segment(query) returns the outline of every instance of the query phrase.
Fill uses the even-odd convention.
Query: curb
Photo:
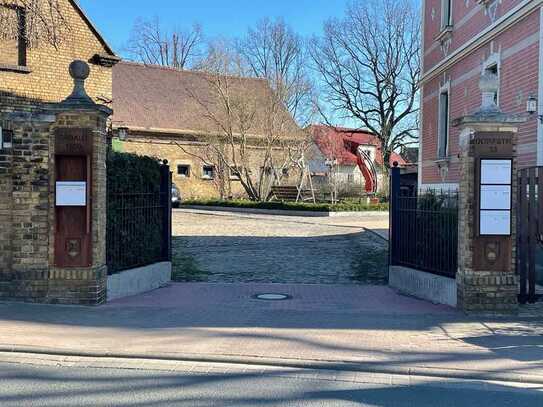
[[[224,212],[248,214],[255,214],[272,215],[285,216],[306,217],[313,218],[317,217],[322,218],[326,217],[330,218],[335,217],[342,217],[351,216],[368,217],[389,216],[389,211],[359,211],[339,212],[317,211],[302,211],[292,210],[270,209],[245,208],[214,206],[186,205],[182,205],[178,208],[175,208],[174,211],[181,211],[184,209],[214,212]]]
[[[10,346],[0,345],[0,353],[13,354],[29,354],[46,356],[80,357],[102,359],[108,358],[129,360],[134,359],[142,360],[205,363],[242,365],[284,368],[289,368],[377,374],[387,374],[414,377],[427,377],[462,380],[495,381],[507,383],[543,385],[543,375],[537,375],[479,371],[462,369],[445,369],[422,366],[385,366],[380,363],[375,363],[348,361],[315,360],[272,358],[253,356],[170,353],[129,353],[121,352],[64,350],[52,348],[25,346]]]

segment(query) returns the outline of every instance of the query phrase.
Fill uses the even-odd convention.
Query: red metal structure
[[[369,194],[376,194],[378,189],[377,180],[377,173],[375,165],[374,160],[372,160],[369,154],[361,148],[361,144],[351,141],[345,141],[345,147],[353,154],[357,157],[357,163],[365,180],[365,192]]]

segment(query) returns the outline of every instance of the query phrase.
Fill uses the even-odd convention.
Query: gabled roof
[[[75,9],[79,14],[99,41],[103,46],[107,53],[115,57],[115,53],[106,41],[97,28],[90,19],[79,4],[77,0],[69,0],[70,3]]]
[[[358,163],[356,155],[352,153],[349,147],[349,142],[367,146],[374,146],[376,149],[376,162],[379,166],[383,164],[383,156],[380,142],[376,135],[367,130],[362,130],[339,127],[335,127],[324,125],[311,125],[310,129],[314,142],[325,157],[337,159],[339,165],[351,165],[356,166]],[[399,154],[392,152],[390,159],[390,165],[397,161],[400,166],[407,163]]]
[[[197,134],[216,134],[222,132],[221,128],[210,116],[218,118],[221,123],[226,123],[224,109],[212,84],[214,79],[209,74],[198,71],[181,70],[165,67],[123,61],[113,67],[113,105],[114,115],[112,119],[115,126],[150,132]],[[256,135],[265,134],[268,103],[273,94],[268,82],[262,79],[220,76],[228,80],[228,91],[233,99],[240,100],[247,104],[247,109],[255,116],[249,129],[245,129],[245,134]],[[297,134],[300,130],[286,109],[282,109],[277,116],[285,127],[280,132],[286,136]],[[235,127],[234,132],[240,132]]]

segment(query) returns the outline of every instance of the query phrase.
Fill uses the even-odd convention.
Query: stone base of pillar
[[[486,271],[459,270],[457,274],[458,296],[458,308],[468,313],[478,313],[482,312],[499,313],[516,313],[518,309],[519,280],[517,275],[513,273]]]

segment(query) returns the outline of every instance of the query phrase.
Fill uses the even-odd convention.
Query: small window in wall
[[[0,126],[0,150],[5,149],[12,148],[12,143],[13,133],[11,130],[3,129]]]
[[[282,171],[282,175],[286,177],[289,177],[289,169],[287,168],[283,168]]]
[[[215,178],[215,167],[211,165],[204,165],[202,169],[202,178],[206,179],[210,179],[210,180]]]
[[[347,179],[348,183],[354,183],[354,175],[352,174],[348,174],[348,175]]]
[[[230,179],[235,180],[239,180],[242,178],[240,177],[241,171],[242,169],[238,167],[232,167],[230,171]]]
[[[8,28],[0,36],[0,48],[2,51],[0,54],[0,65],[15,66],[26,66],[27,64],[26,19],[26,13],[23,8],[8,4],[0,4],[0,24]]]
[[[438,138],[438,159],[442,159],[447,157],[448,153],[449,137],[449,107],[450,103],[448,91],[444,91],[440,93],[439,101]]]
[[[178,176],[186,178],[189,178],[190,176],[190,165],[178,165],[177,168],[177,172]]]
[[[499,78],[499,74],[498,65],[497,63],[494,63],[485,68],[485,72],[490,73],[494,75]],[[499,98],[499,92],[497,91],[494,96],[494,101],[498,106]]]
[[[454,0],[441,0],[441,11],[442,9],[441,18],[441,28],[443,29],[447,27],[452,25],[452,1]]]

